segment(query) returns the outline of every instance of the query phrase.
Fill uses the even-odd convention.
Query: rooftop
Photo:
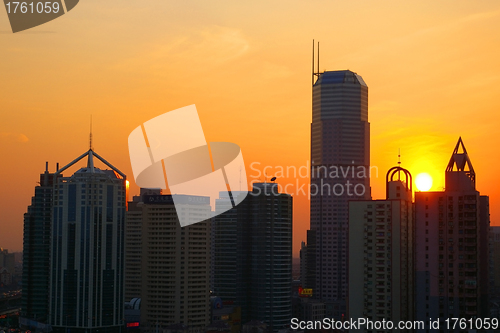
[[[361,76],[349,70],[340,70],[338,71],[326,71],[319,74],[319,77],[315,84],[315,85],[320,84],[339,84],[346,83],[359,84],[363,86],[368,87],[364,81]]]

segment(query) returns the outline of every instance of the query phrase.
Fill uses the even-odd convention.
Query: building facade
[[[126,195],[126,176],[91,149],[55,173],[48,173],[48,166],[40,179],[40,186],[35,187],[35,194],[25,216],[24,224],[23,283],[21,325],[29,327],[35,325],[39,328],[61,332],[71,331],[76,333],[119,332],[123,324],[123,268],[124,264],[123,241]],[[87,165],[77,171],[70,177],[64,177],[62,173],[79,162],[87,157]],[[94,166],[94,160],[98,160],[112,169],[102,170]]]
[[[31,204],[24,215],[23,246],[23,265],[22,284],[23,288],[22,301],[21,318],[38,321],[42,323],[48,323],[49,277],[50,250],[52,206],[54,186],[54,173],[49,173],[47,162],[45,172],[40,175],[40,181],[39,186],[35,187],[35,194],[32,198]]]
[[[314,296],[333,305],[333,313],[329,313],[327,305],[327,314],[339,319],[345,312],[345,300],[347,296],[347,253],[349,200],[371,200],[370,179],[370,125],[368,121],[368,88],[362,77],[351,71],[344,71],[327,71],[317,74],[318,78],[313,85],[313,96],[311,134],[311,189],[310,212],[310,229],[315,237],[315,263],[310,264],[311,276],[306,287],[314,287]],[[311,250],[308,242],[308,253]]]
[[[292,312],[292,207],[292,196],[278,192],[278,183],[258,183],[253,185],[253,191],[237,206],[215,217],[214,294],[219,297],[225,302],[231,302],[241,307],[242,324],[254,320],[266,323],[269,329],[276,331],[289,325]],[[222,197],[216,201],[216,209],[224,209],[231,204],[230,198]]]
[[[490,229],[490,295],[493,300],[498,303],[500,300],[500,226],[491,226]]]
[[[212,264],[213,276],[213,293],[225,303],[241,307],[242,311],[241,316],[242,323],[249,321],[249,303],[252,295],[249,286],[251,282],[251,254],[250,249],[251,243],[249,218],[250,214],[249,210],[248,197],[236,207],[232,208],[231,198],[222,192],[219,199],[216,200],[216,212],[224,212],[213,218],[213,235],[214,243],[212,244],[213,258]],[[237,191],[231,194],[237,196]]]
[[[488,291],[489,285],[488,264],[489,201],[487,196],[482,196],[476,189],[476,176],[467,152],[460,137],[445,172],[445,190],[440,192],[415,192],[416,226],[416,319],[428,322],[430,318],[441,320],[441,329],[445,328],[443,320],[450,318],[488,318]],[[427,331],[438,331],[427,327]]]
[[[127,226],[126,262],[134,265],[126,269],[126,294],[128,298],[137,297],[141,299],[141,330],[147,332],[163,331],[180,324],[191,332],[203,332],[210,320],[209,298],[210,294],[210,202],[208,197],[182,196],[186,204],[178,204],[176,209],[171,195],[147,194],[144,191],[142,196],[129,203],[126,222]],[[178,214],[194,214],[198,217],[205,216],[206,220],[182,228],[179,223]]]
[[[300,280],[301,286],[306,286],[308,285],[307,278],[307,274],[308,270],[307,265],[307,259],[308,251],[307,253],[308,248],[306,242],[302,241],[301,244],[301,248],[299,253],[300,265]]]
[[[364,318],[374,321],[390,320],[394,322],[413,320],[414,314],[414,215],[412,197],[412,176],[407,170],[400,167],[396,167],[389,170],[387,177],[387,187],[386,200],[354,201],[350,202],[349,219],[349,275],[348,316],[353,319]],[[358,332],[383,332],[367,326],[360,328]]]
[[[126,203],[126,176],[91,149],[55,173],[51,234],[50,278],[49,283],[49,308],[50,322],[55,332],[65,332],[69,329],[73,332],[119,332],[123,323],[123,308],[124,234]],[[87,156],[87,166],[78,170],[71,177],[63,177],[62,172],[77,163]],[[111,170],[102,170],[94,166],[94,159],[99,160],[111,168]]]

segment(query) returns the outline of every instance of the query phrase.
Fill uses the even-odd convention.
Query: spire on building
[[[55,175],[63,174],[62,172],[74,165],[81,160],[86,157],[88,157],[87,164],[87,170],[82,169],[90,173],[95,173],[98,169],[94,167],[94,157],[99,160],[114,171],[116,175],[119,179],[118,174],[122,179],[126,179],[126,176],[119,170],[99,155],[93,150],[92,131],[92,117],[91,115],[90,123],[89,146],[89,150],[83,154],[78,157],[67,165],[59,169],[59,162],[57,165],[57,169]]]
[[[91,115],[90,122],[90,128],[89,143],[89,149],[92,150],[93,150],[92,139],[93,139],[92,136],[92,117]]]

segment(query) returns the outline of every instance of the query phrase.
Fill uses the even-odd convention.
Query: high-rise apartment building
[[[412,176],[407,170],[400,167],[396,167],[389,170],[386,181],[386,200],[354,201],[350,202],[349,219],[349,277],[348,314],[351,319],[366,318],[372,321],[390,320],[394,322],[413,320],[414,305],[414,219],[412,197]],[[384,332],[367,326],[359,328],[359,332]]]
[[[231,302],[242,309],[242,324],[254,320],[261,321],[274,331],[284,328],[289,325],[292,311],[292,196],[278,192],[278,183],[258,183],[253,185],[253,191],[238,205],[222,214],[215,217],[214,272],[214,295],[221,297],[223,302]],[[225,210],[232,200],[228,197],[222,197],[216,201],[216,209]],[[232,195],[238,195],[236,191]]]
[[[161,189],[148,189],[140,188],[140,196],[134,196],[133,201],[128,203],[128,209],[126,214],[125,229],[125,272],[124,276],[125,292],[125,301],[129,302],[133,299],[141,297],[142,289],[142,280],[143,276],[142,271],[142,254],[143,248],[142,237],[143,213],[142,209],[136,209],[139,203],[139,208],[144,204],[142,200],[145,195],[161,195]]]
[[[171,195],[154,194],[142,191],[142,195],[130,202],[126,220],[126,288],[125,293],[127,298],[141,297],[141,330],[154,333],[157,329],[163,330],[176,325],[184,325],[191,332],[203,332],[209,323],[210,315],[209,301],[210,293],[209,287],[210,271],[210,198],[197,196],[179,195],[175,206]],[[200,216],[206,220],[182,228],[179,223],[178,214],[184,214],[200,220]]]
[[[315,263],[308,262],[314,282],[314,296],[327,302],[327,314],[339,319],[345,312],[345,302],[348,284],[347,277],[348,204],[350,200],[371,200],[370,179],[370,125],[368,121],[368,87],[360,75],[348,70],[317,73],[317,79],[313,86],[312,122],[311,127],[311,190],[310,213],[310,229],[315,237]],[[333,304],[333,313],[328,313],[329,304]],[[313,251],[308,242],[308,253]],[[308,287],[312,287],[313,282],[308,280]]]
[[[488,275],[489,257],[488,251],[489,213],[489,197],[480,195],[476,188],[476,175],[464,145],[460,137],[445,172],[445,190],[440,192],[415,192],[416,226],[416,319],[428,322],[430,318],[441,320],[441,330],[446,329],[443,320],[450,318],[488,318],[488,293],[489,279]]]
[[[24,258],[22,316],[21,322],[22,326],[32,326],[39,322],[46,323],[51,326],[43,326],[44,331],[52,328],[54,332],[66,332],[70,330],[76,333],[119,332],[123,323],[123,268],[124,262],[123,241],[126,195],[126,176],[91,149],[66,166],[52,174],[47,171],[43,174],[25,218],[24,231]],[[76,164],[87,156],[87,165],[77,171],[70,177],[64,177],[62,172]],[[94,160],[99,160],[112,170],[102,170],[94,166]]]
[[[307,259],[308,251],[307,253],[308,248],[306,242],[302,241],[301,244],[301,248],[299,253],[300,265],[300,282],[302,287],[302,285],[306,286],[308,284],[307,281],[307,274],[308,270],[307,265]]]
[[[237,206],[233,208],[231,198],[224,191],[216,201],[216,212],[224,212],[213,218],[213,237],[214,243],[212,244],[213,258],[212,264],[213,276],[213,291],[214,295],[220,297],[225,304],[230,304],[241,307],[241,319],[243,324],[250,320],[249,313],[249,303],[252,296],[250,285],[251,281],[251,266],[250,231],[251,223],[249,223],[250,219],[249,205],[248,201],[252,199],[249,196]],[[232,192],[232,196],[238,196],[238,192]]]

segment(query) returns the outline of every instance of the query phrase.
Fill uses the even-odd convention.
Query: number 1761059
[[[59,2],[36,2],[6,2],[6,8],[8,13],[36,14],[36,13],[40,14],[47,13],[45,14],[53,13],[57,13],[61,10]]]

